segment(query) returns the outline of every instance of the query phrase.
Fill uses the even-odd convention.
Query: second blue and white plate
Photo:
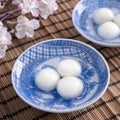
[[[119,14],[120,14],[120,0],[80,0],[76,6],[75,7],[73,11],[72,18],[73,23],[76,29],[79,33],[90,41],[97,44],[110,47],[116,47],[120,46],[120,36],[112,40],[107,40],[100,37],[99,36],[97,33],[97,31],[98,25],[97,25],[94,23],[92,18],[94,11],[100,8],[106,7],[107,8],[111,9],[113,11],[114,15]]]

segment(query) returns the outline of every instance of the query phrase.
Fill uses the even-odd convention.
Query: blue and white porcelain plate
[[[96,43],[97,44],[105,46],[112,47],[120,46],[120,36],[117,38],[113,40],[106,40],[101,38],[97,33],[97,28],[98,26],[94,23],[92,18],[94,11],[100,8],[105,7],[111,9],[113,11],[114,15],[119,14],[120,14],[120,0],[80,0],[80,1],[75,7],[73,11],[72,18],[73,23],[77,31],[86,38],[92,42]]]
[[[27,103],[32,106],[38,109],[50,112],[62,113],[74,111],[79,110],[86,107],[90,105],[100,98],[102,96],[106,89],[108,85],[110,77],[109,69],[107,64],[105,60],[102,55],[93,48],[85,43],[74,40],[68,39],[51,39],[34,45],[26,50],[26,51],[22,53],[15,63],[12,73],[12,80],[13,86],[18,95]],[[69,59],[67,58],[73,59],[77,61],[81,64],[82,68],[82,72],[79,76],[79,77],[82,81],[84,85],[84,88],[81,94],[81,95],[74,99],[67,100],[62,98],[57,92],[56,89],[50,92],[45,92],[37,88],[34,81],[36,73],[42,69],[49,67],[56,69],[57,66],[60,61],[64,59]]]

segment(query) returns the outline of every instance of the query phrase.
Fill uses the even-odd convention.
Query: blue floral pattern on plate
[[[17,60],[14,66],[12,73],[12,81],[14,88],[19,96],[26,102],[32,106],[41,110],[52,112],[69,112],[81,109],[93,103],[100,98],[106,89],[108,85],[109,79],[109,69],[106,62],[105,61],[101,54],[100,54],[93,48],[89,46],[84,43],[73,40],[67,39],[54,39],[36,44],[31,47],[24,52],[22,54]],[[79,77],[82,81],[84,85],[84,88],[81,94],[81,95],[74,99],[67,100],[62,98],[57,92],[56,89],[52,91],[48,92],[45,92],[37,88],[34,82],[35,76],[37,72],[44,68],[49,67],[55,69],[60,61],[64,59],[69,59],[67,58],[73,59],[77,61],[81,64],[82,68],[82,72],[79,76]]]
[[[105,46],[113,47],[118,46],[120,46],[120,36],[117,38],[113,40],[106,40],[101,38],[97,33],[97,28],[98,26],[93,22],[92,17],[95,10],[99,8],[106,7],[112,10],[114,14],[116,14],[120,13],[120,0],[81,0],[75,7],[73,11],[72,20],[75,27],[80,34],[81,34],[86,38],[92,42]]]

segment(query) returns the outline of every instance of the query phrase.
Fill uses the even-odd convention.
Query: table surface
[[[13,35],[13,44],[8,48],[6,56],[4,58],[0,59],[0,120],[8,119],[9,120],[63,120],[112,120],[110,119],[116,120],[120,120],[120,47],[112,48],[111,48],[100,46],[90,42],[86,39],[81,36],[75,29],[73,25],[71,17],[74,6],[80,1],[78,0],[57,0],[58,4],[59,4],[59,8],[54,14],[50,16],[47,20],[41,19],[40,20],[41,27],[35,32],[35,36],[32,38],[26,38],[19,40]],[[22,52],[32,45],[33,45],[39,42],[47,40],[52,38],[68,38],[75,39],[79,41],[82,41],[92,46],[98,50],[105,58],[107,61],[110,68],[111,77],[110,80],[109,86],[107,90],[104,94],[98,101],[86,108],[75,112],[62,114],[49,113],[42,111],[36,109],[30,106],[21,100],[16,93],[11,83],[11,72],[14,64],[16,60]],[[20,12],[16,12],[16,13],[5,20],[4,21],[4,25],[5,23],[8,27],[10,29],[14,28],[14,24],[10,23],[11,22],[15,23],[17,16],[21,14]],[[5,13],[15,8],[15,6],[8,4],[5,9],[0,10],[0,14]],[[32,16],[27,16],[30,17]]]

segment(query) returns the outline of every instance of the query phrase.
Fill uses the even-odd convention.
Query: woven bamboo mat
[[[59,9],[51,16],[46,20],[41,19],[40,22],[41,26],[35,33],[35,34],[34,38],[30,39],[31,38],[26,38],[19,40],[17,40],[17,38],[13,36],[13,44],[9,47],[5,58],[1,59],[0,60],[0,120],[54,120],[113,120],[120,120],[120,48],[109,48],[97,45],[90,42],[81,36],[75,29],[73,25],[71,17],[73,8],[79,1],[80,0],[57,0],[57,1],[59,5]],[[11,72],[14,64],[19,55],[26,49],[32,45],[41,41],[43,41],[52,38],[70,38],[75,39],[79,41],[82,41],[94,47],[104,56],[107,61],[110,68],[111,77],[108,89],[107,90],[103,96],[95,103],[88,107],[82,110],[75,112],[63,114],[56,114],[44,112],[36,109],[30,106],[21,100],[16,93],[13,88],[11,82]],[[0,9],[0,14],[4,13],[16,7],[8,5],[5,9],[1,10]],[[11,21],[15,21],[17,16],[20,15],[20,11],[9,17],[10,22]],[[14,26],[12,25],[6,24],[8,20],[8,19],[3,22],[10,28]]]

